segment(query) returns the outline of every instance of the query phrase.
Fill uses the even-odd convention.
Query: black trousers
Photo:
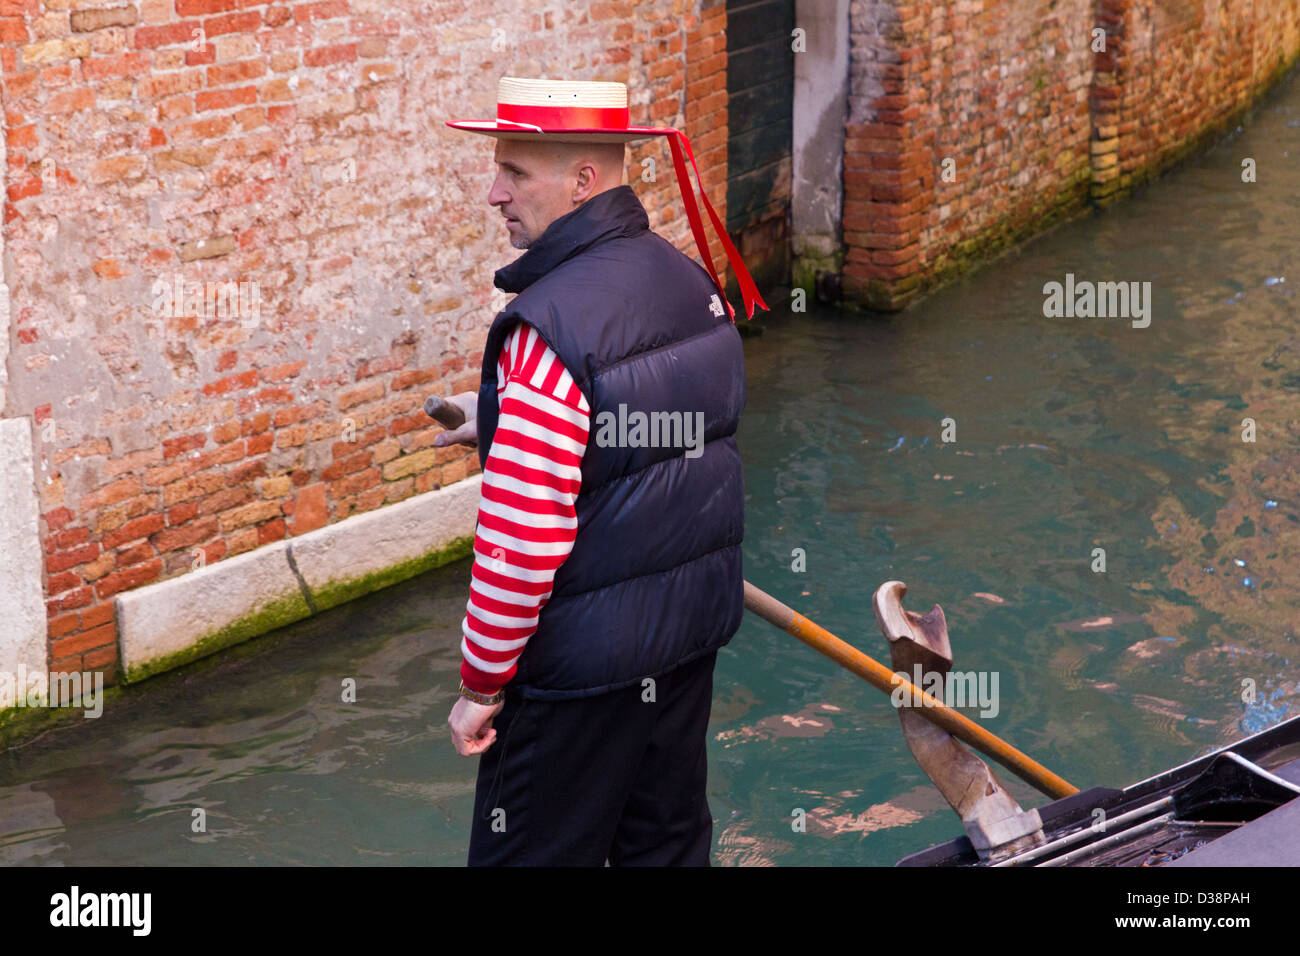
[[[590,866],[639,865],[645,866],[708,865],[712,842],[712,818],[706,797],[706,737],[716,656],[715,651],[654,679],[653,699],[642,684],[588,698],[557,701],[525,700],[508,692],[504,708],[492,722],[498,733],[495,743],[480,756],[468,859],[469,865]]]

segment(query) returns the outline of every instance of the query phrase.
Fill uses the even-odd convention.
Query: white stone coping
[[[474,533],[482,475],[478,474],[454,484],[358,515],[305,534],[270,544],[161,582],[124,592],[117,597],[117,618],[122,674],[126,676],[194,647],[225,628],[255,616],[277,603],[301,606],[292,619],[302,618],[329,605],[328,589],[425,556]]]

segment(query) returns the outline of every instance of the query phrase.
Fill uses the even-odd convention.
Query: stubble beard
[[[515,220],[519,227],[518,234],[510,232],[507,225],[507,229],[510,245],[516,249],[525,250],[529,248],[532,243],[533,239],[520,220]]]

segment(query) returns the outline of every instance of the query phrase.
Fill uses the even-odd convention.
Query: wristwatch
[[[472,690],[466,686],[462,680],[459,690],[460,695],[465,697],[476,703],[488,706],[492,706],[504,700],[504,688],[494,694],[489,696]]]

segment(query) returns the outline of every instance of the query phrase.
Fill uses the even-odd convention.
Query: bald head
[[[498,169],[488,200],[490,204],[499,208],[506,218],[511,245],[517,248],[528,248],[554,220],[566,214],[596,195],[622,184],[625,164],[625,147],[623,143],[558,143],[529,138],[513,140],[497,139],[494,157]]]

